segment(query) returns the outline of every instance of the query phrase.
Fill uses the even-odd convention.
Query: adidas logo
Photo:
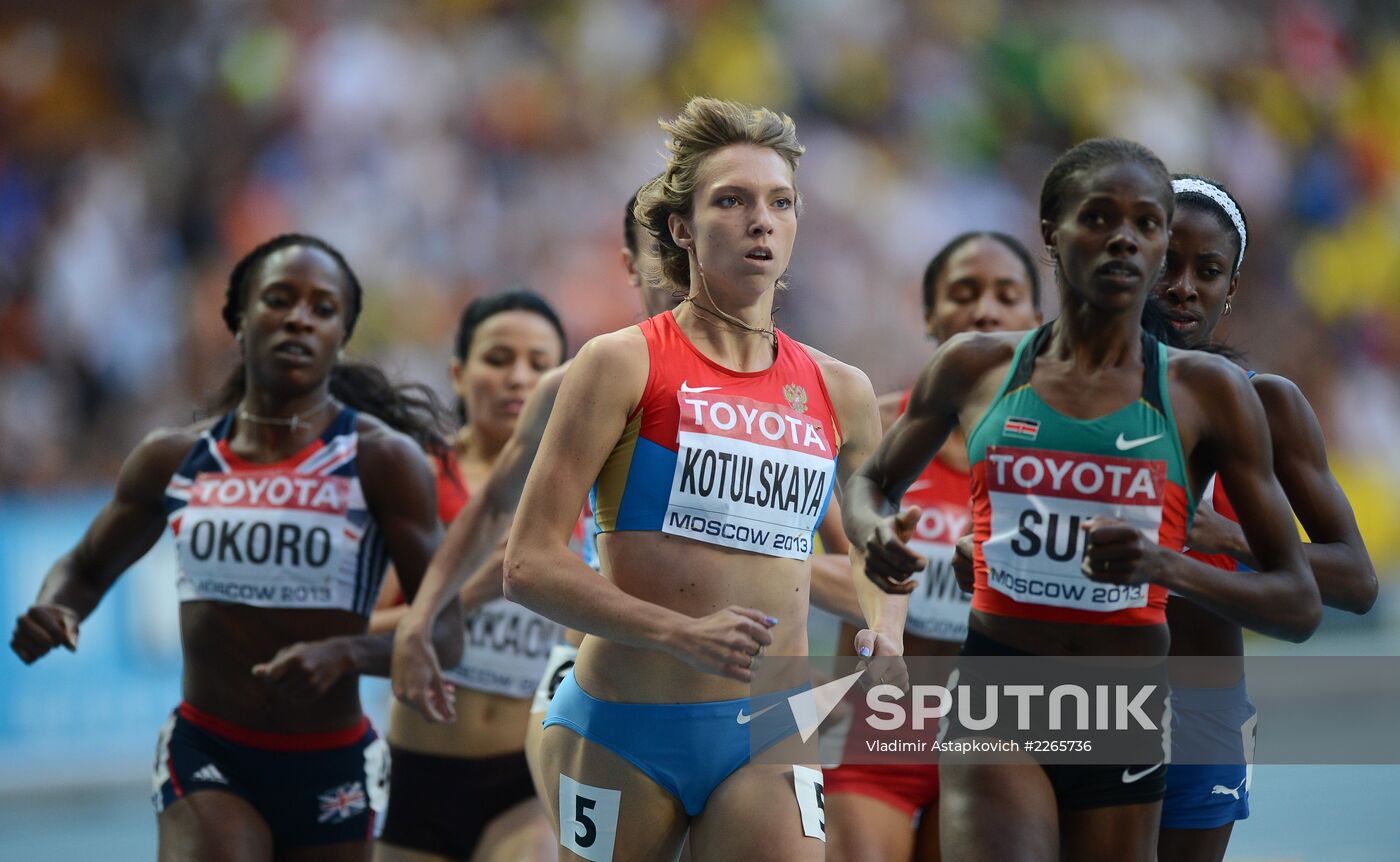
[[[214,764],[210,763],[202,767],[193,773],[192,780],[215,783],[230,784],[227,779]]]

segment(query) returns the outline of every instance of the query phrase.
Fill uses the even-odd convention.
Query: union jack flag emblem
[[[318,823],[338,823],[343,822],[365,810],[368,802],[366,794],[360,781],[355,781],[318,794],[320,812]]]

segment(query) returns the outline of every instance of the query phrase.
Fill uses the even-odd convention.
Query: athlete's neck
[[[1072,362],[1077,370],[1088,373],[1103,368],[1137,364],[1141,362],[1141,304],[1122,312],[1108,313],[1066,298],[1060,317],[1053,322],[1049,354],[1058,360]]]
[[[771,311],[771,293],[762,306],[755,305],[736,313],[726,308],[718,309],[702,295],[697,296],[693,290],[690,298],[672,312],[677,324],[689,340],[708,357],[723,366],[742,372],[761,371],[771,367],[776,357],[776,341],[775,326],[770,313],[759,326],[751,322],[761,314]]]
[[[274,395],[261,390],[249,382],[243,398],[235,407],[236,420],[233,437],[238,444],[235,448],[278,458],[305,445],[322,433],[335,412],[335,400],[330,396],[328,384],[308,392],[292,396]]]

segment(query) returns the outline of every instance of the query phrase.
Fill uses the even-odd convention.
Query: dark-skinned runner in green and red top
[[[1211,473],[1219,472],[1236,489],[1236,509],[1248,512],[1246,536],[1262,566],[1252,579],[1235,578],[1160,544],[1165,534],[1142,530],[1139,512],[1112,502],[1080,509],[1082,593],[1075,608],[1061,586],[1058,605],[1039,603],[1028,588],[1019,599],[993,588],[986,575],[987,552],[1016,578],[1043,578],[1044,568],[1017,564],[989,531],[963,655],[1164,656],[1169,636],[1154,591],[1168,588],[1263,632],[1297,641],[1308,637],[1321,619],[1316,587],[1287,516],[1287,504],[1273,474],[1270,444],[1262,410],[1243,373],[1222,356],[1162,348],[1140,331],[1141,312],[1164,261],[1173,209],[1170,175],[1155,154],[1129,141],[1099,139],[1083,142],[1060,157],[1045,178],[1040,203],[1042,238],[1055,261],[1062,313],[1038,338],[1015,332],[959,335],[937,352],[915,385],[908,409],[846,488],[845,524],[869,578],[888,592],[908,592],[907,580],[926,562],[909,548],[897,503],[955,426],[977,429],[1018,370],[1028,371],[1020,397],[1044,403],[1031,417],[1008,411],[986,422],[1005,446],[1070,445],[1089,450],[1098,468],[1041,464],[1045,480],[1092,482],[1095,468],[1110,488],[1117,475],[1122,493],[1136,495],[1140,464],[1109,460],[1150,453],[1147,478],[1160,505],[1188,529],[1190,506]],[[1163,770],[1154,765],[1044,767],[1027,754],[1012,762],[985,763],[944,751],[941,756],[940,830],[943,856],[960,860],[1151,859],[1155,852]],[[1072,433],[1107,418],[1119,420],[1104,425],[1091,448]],[[997,505],[988,487],[974,505],[991,524]],[[1068,450],[1056,455],[1071,461],[1087,454]],[[1036,479],[1036,467],[1023,466],[1021,478]],[[973,447],[968,454],[974,463],[989,456]],[[1184,492],[1169,503],[1173,478]],[[1017,512],[1013,529],[1027,547]],[[1093,590],[1106,587],[1096,612]],[[1015,485],[1015,456],[1005,475]]]

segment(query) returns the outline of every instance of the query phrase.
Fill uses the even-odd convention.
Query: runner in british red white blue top
[[[388,763],[383,744],[360,710],[357,673],[388,670],[388,643],[360,643],[386,563],[391,560],[411,592],[439,539],[432,474],[421,446],[445,454],[447,445],[434,430],[434,403],[393,385],[374,368],[337,361],[360,312],[363,291],[338,251],[314,237],[287,234],[264,243],[241,260],[230,277],[223,317],[242,348],[243,360],[221,394],[218,418],[149,435],[126,460],[114,494],[75,548],[50,570],[35,604],[18,621],[11,647],[28,663],[57,646],[76,650],[79,626],[118,576],[153,545],[167,524],[176,536],[185,697],[160,734],[153,778],[162,858],[278,858],[291,849],[316,846],[319,859],[365,859],[376,810],[382,807]],[[461,639],[460,616],[447,612],[436,643],[453,660]]]

